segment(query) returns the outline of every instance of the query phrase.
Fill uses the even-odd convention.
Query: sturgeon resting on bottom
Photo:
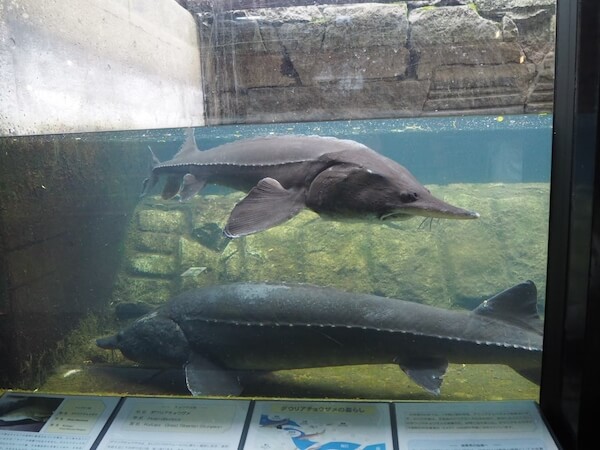
[[[239,379],[245,372],[347,365],[396,363],[415,382],[433,394],[439,394],[448,363],[483,364],[506,364],[532,381],[539,383],[542,351],[542,322],[537,312],[535,283],[527,280],[485,301],[472,311],[449,310],[381,296],[350,293],[331,288],[300,284],[237,283],[190,290],[174,297],[164,305],[138,319],[115,335],[97,340],[97,346],[106,349],[118,349],[129,359],[146,365],[184,367],[188,388],[193,395],[239,395],[243,388]]]

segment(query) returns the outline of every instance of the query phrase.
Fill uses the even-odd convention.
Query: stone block
[[[306,23],[287,23],[282,25],[279,29],[279,38],[282,46],[289,52],[298,52],[317,55],[322,49],[322,44],[325,34],[325,25],[322,19],[315,19],[314,21]]]
[[[248,89],[258,87],[275,87],[296,85],[296,79],[293,75],[293,69],[286,66],[289,62],[282,53],[271,54],[259,53],[257,54],[243,54],[235,56],[235,76],[231,78],[232,84],[228,89]]]
[[[183,211],[167,211],[146,209],[139,211],[137,215],[138,221],[138,228],[142,231],[165,233],[179,232],[185,228],[185,222],[186,216]]]
[[[355,89],[362,89],[364,81],[404,77],[409,61],[409,53],[407,48],[396,46],[379,46],[356,49],[343,48],[335,51],[329,50],[324,50],[318,53],[318,57],[313,53],[292,52],[290,56],[293,67],[297,71],[301,84],[305,86],[326,83],[339,82]]]
[[[516,38],[530,62],[538,63],[543,59],[545,54],[554,47],[556,27],[556,0],[474,0],[473,3],[483,16],[505,23],[507,19],[513,24],[518,33]]]
[[[177,249],[177,235],[157,232],[148,232],[142,231],[135,234],[133,238],[133,243],[136,250],[143,252],[167,254],[173,254]]]
[[[123,273],[121,273],[117,281],[113,296],[115,302],[142,302],[157,306],[167,301],[174,294],[173,284],[171,280],[133,276]]]
[[[556,0],[472,0],[478,11],[486,16],[493,17],[499,20],[506,15],[513,17],[518,17],[522,18],[534,15],[541,10],[554,12],[556,7]]]
[[[235,239],[226,247],[220,257],[218,268],[218,280],[223,283],[233,282],[246,279],[244,276],[245,272],[245,262],[244,255],[246,237],[243,238]]]
[[[424,110],[428,111],[451,110],[465,110],[489,108],[500,108],[517,107],[521,112],[527,95],[527,89],[533,77],[533,73],[530,66],[525,64],[508,64],[499,66],[445,66],[437,69],[432,80],[429,96],[424,105]]]
[[[436,71],[436,75],[432,82],[432,89],[472,88],[495,86],[511,88],[523,88],[527,86],[533,77],[533,70],[531,65],[525,64],[507,64],[499,67],[489,66],[480,66],[476,67],[464,66],[445,66]]]
[[[551,111],[554,97],[554,51],[550,51],[537,66],[537,74],[533,82],[533,86],[529,91],[529,95],[526,102],[526,112]]]
[[[239,16],[234,19],[220,24],[218,31],[220,32],[218,44],[229,47],[236,56],[245,55],[259,55],[263,53],[281,53],[281,47],[276,28],[267,21],[263,20],[260,15],[253,15],[249,17]]]
[[[452,6],[450,7],[419,8],[412,11],[409,16],[410,28],[410,46],[418,50],[425,47],[437,46],[450,48],[454,45],[472,43],[481,44],[486,42],[501,41],[502,37],[502,32],[498,23],[481,17],[476,10],[469,6]]]
[[[133,274],[150,276],[161,277],[174,275],[178,272],[179,268],[174,256],[169,255],[151,254],[137,254],[130,259],[129,269]]]
[[[182,273],[191,267],[215,267],[218,256],[218,254],[208,249],[204,246],[190,238],[185,236],[179,238],[178,248],[179,246],[179,261]]]
[[[418,53],[418,62],[416,71],[417,79],[422,80],[432,78],[438,68],[458,65],[475,67],[484,66],[499,66],[507,64],[520,64],[526,59],[519,45],[514,42],[507,42],[493,41],[495,42],[471,43],[466,43],[449,46],[436,45],[420,47]]]
[[[248,10],[247,16],[254,17],[263,22],[271,24],[277,27],[285,26],[286,24],[295,23],[308,23],[316,21],[323,17],[322,8],[315,5],[307,5],[305,6],[300,6],[278,7]],[[243,13],[243,12],[237,10],[236,14]]]
[[[373,117],[399,117],[419,114],[427,97],[430,80],[392,80],[365,81],[359,80],[345,80],[339,83],[323,84],[316,86],[298,86],[275,89],[253,89],[248,92],[247,117],[258,122],[282,121],[327,120]]]
[[[323,50],[336,51],[343,49],[357,49],[370,48],[378,46],[389,46],[397,48],[405,47],[408,37],[408,18],[407,5],[403,3],[389,4],[365,3],[363,4],[327,6],[323,8],[323,21],[325,25],[325,34],[321,46]]]
[[[248,54],[253,55],[264,53],[281,53],[284,48],[290,49],[296,45],[306,45],[311,35],[314,39],[314,44],[320,42],[319,34],[324,33],[324,22],[323,15],[320,9],[314,6],[306,6],[304,7],[270,8],[219,13],[214,15],[214,38],[216,42],[210,43],[220,50],[238,55]],[[321,47],[319,43],[316,48]]]

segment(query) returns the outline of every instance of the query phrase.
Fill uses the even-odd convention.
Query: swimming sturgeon
[[[508,365],[532,381],[539,382],[542,348],[542,323],[537,312],[535,283],[527,281],[508,289],[485,301],[472,311],[449,310],[401,300],[372,295],[350,293],[331,288],[299,284],[238,283],[195,289],[177,295],[164,305],[135,321],[115,335],[97,339],[97,346],[106,349],[119,349],[126,358],[147,365],[184,367],[189,391],[195,395],[238,395],[242,390],[240,377],[247,373],[288,369],[347,365],[396,363],[415,382],[431,393],[438,394],[449,362],[472,364],[484,363]]]
[[[183,201],[198,193],[207,183],[219,184],[249,193],[233,209],[224,230],[226,237],[233,238],[258,232],[286,222],[306,207],[321,215],[348,218],[406,219],[415,216],[438,218],[467,219],[478,218],[479,214],[451,205],[435,197],[403,166],[358,142],[330,137],[293,135],[252,138],[224,144],[202,152],[196,145],[193,129],[188,129],[185,141],[173,159],[161,163],[155,156],[151,176],[144,181],[143,196],[158,182],[160,175],[169,175],[162,193],[164,200],[178,196]]]

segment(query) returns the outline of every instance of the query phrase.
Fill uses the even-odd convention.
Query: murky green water
[[[136,318],[118,311],[118,305],[142,302],[148,308],[158,307],[175,295],[196,288],[239,282],[302,283],[331,287],[345,292],[383,296],[453,311],[467,311],[501,291],[528,279],[536,283],[538,309],[543,313],[545,283],[551,129],[550,115],[533,116],[471,117],[218,127],[195,130],[198,148],[205,149],[244,138],[285,134],[321,135],[356,140],[401,163],[440,200],[480,213],[480,219],[464,221],[441,219],[380,222],[375,221],[327,220],[307,209],[285,223],[261,232],[233,240],[224,238],[221,233],[234,206],[245,196],[242,192],[210,186],[187,202],[160,199],[160,186],[139,201],[132,185],[140,186],[147,167],[121,172],[131,167],[132,155],[148,161],[148,145],[160,160],[170,159],[181,145],[185,129],[69,136],[63,138],[84,154],[101,155],[99,148],[110,148],[110,174],[100,160],[89,165],[100,168],[94,182],[113,177],[112,186],[90,196],[104,203],[104,209],[89,209],[81,220],[89,226],[83,239],[74,228],[66,235],[87,241],[86,250],[55,262],[73,266],[69,272],[76,278],[93,277],[104,271],[104,293],[94,300],[76,291],[76,300],[54,309],[41,302],[45,314],[52,313],[58,324],[71,314],[70,305],[79,310],[77,326],[47,346],[44,375],[37,385],[25,387],[51,391],[177,395],[189,395],[181,364],[163,372],[153,364],[134,364],[119,352],[97,348],[95,340],[125,327]],[[284,370],[258,374],[245,380],[241,396],[467,400],[537,398],[538,387],[505,365],[450,363],[439,397],[432,396],[391,361],[386,364],[365,364]],[[134,207],[125,211],[110,240],[111,223],[118,215],[109,205],[119,189]],[[59,138],[52,146],[57,168],[67,160]],[[246,353],[247,360],[258,359],[271,350],[263,345]],[[57,212],[59,220],[70,214],[82,214],[71,202]],[[46,195],[53,181],[40,177],[38,195]],[[95,254],[113,248],[112,265]],[[66,182],[57,186],[56,198],[64,198]],[[38,317],[31,309],[22,313],[22,321]],[[70,296],[69,289],[59,282],[62,296]],[[229,317],[223,310],[224,321],[240,321]],[[340,303],[338,312],[342,318],[345,305]],[[27,169],[35,175],[37,169],[30,164]],[[276,330],[269,339],[279,340]],[[236,342],[235,328],[229,338]],[[120,157],[130,162],[120,166]]]

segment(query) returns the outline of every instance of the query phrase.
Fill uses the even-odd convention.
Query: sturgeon
[[[225,236],[233,238],[259,232],[280,224],[292,218],[304,208],[308,208],[321,215],[338,219],[351,218],[406,219],[415,216],[430,218],[471,219],[479,217],[478,213],[451,205],[435,197],[403,166],[356,141],[329,137],[294,135],[272,136],[245,139],[225,144],[203,151],[198,150],[192,129],[187,129],[185,142],[171,160],[160,162],[153,154],[154,164],[150,177],[144,180],[143,195],[150,191],[162,175],[168,175],[162,194],[164,200],[178,196],[183,202],[197,193],[208,183],[220,184],[248,193],[233,209],[224,229]]]
[[[449,363],[482,364],[506,364],[528,379],[539,383],[542,349],[542,323],[536,308],[537,295],[535,283],[527,280],[484,301],[473,311],[450,310],[402,300],[372,295],[351,293],[331,288],[299,284],[237,283],[195,289],[179,294],[154,311],[138,319],[114,335],[97,339],[97,346],[106,349],[119,349],[127,359],[155,367],[170,366],[185,368],[187,385],[192,395],[238,395],[243,391],[242,376],[248,373],[290,369],[362,364],[397,364],[416,383],[431,393],[438,394]]]

